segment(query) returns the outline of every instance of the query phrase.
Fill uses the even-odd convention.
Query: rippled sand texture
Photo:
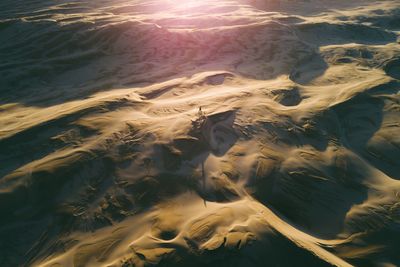
[[[165,0],[39,1],[3,0],[0,7],[0,266],[250,266],[400,266],[400,227],[400,1],[267,1]]]

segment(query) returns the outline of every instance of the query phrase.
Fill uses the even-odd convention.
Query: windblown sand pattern
[[[0,7],[0,266],[138,266],[245,266],[400,266],[400,1],[343,1],[179,0],[26,1],[18,0],[2,0]]]

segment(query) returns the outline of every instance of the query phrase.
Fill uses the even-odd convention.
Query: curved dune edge
[[[395,266],[400,264],[397,248],[399,244],[400,200],[399,69],[400,65],[399,24],[400,5],[395,1],[354,1],[350,3],[326,1],[297,1],[189,1],[177,4],[170,1],[120,1],[113,3],[63,3],[50,7],[33,2],[29,11],[5,9],[1,14],[0,32],[11,41],[0,46],[4,61],[0,67],[1,74],[0,127],[0,217],[0,266],[262,266],[266,264],[284,266]],[[16,29],[26,34],[15,35]],[[7,54],[12,45],[14,53]]]
[[[264,243],[261,238],[282,240],[277,242],[286,242],[287,247],[283,246],[279,249],[293,249],[289,243],[293,242],[296,246],[309,252],[309,258],[315,257],[314,262],[318,263],[318,257],[334,266],[352,266],[320,246],[330,247],[344,243],[350,240],[324,240],[313,237],[298,230],[278,217],[267,208],[251,198],[247,198],[227,204],[209,203],[205,206],[202,199],[195,197],[191,194],[186,194],[156,208],[146,216],[142,217],[129,219],[115,226],[111,229],[103,229],[98,232],[78,237],[85,241],[66,253],[39,266],[52,266],[57,263],[66,266],[96,266],[100,263],[105,266],[118,265],[122,263],[137,266],[159,263],[169,255],[179,254],[182,248],[200,250],[192,252],[194,258],[201,250],[205,253],[211,253],[216,250],[223,248],[241,251],[248,251],[259,243]],[[136,234],[139,229],[132,230],[132,225],[138,225],[140,229],[140,235]],[[167,237],[162,235],[168,231],[173,229],[173,234]],[[270,262],[279,262],[279,259],[269,258]],[[270,247],[269,249],[276,250],[276,248]]]

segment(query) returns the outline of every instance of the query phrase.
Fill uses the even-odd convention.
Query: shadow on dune
[[[385,72],[386,72],[388,76],[392,77],[392,78],[400,80],[400,58],[395,58],[389,61],[389,62],[385,64],[384,68],[383,68]]]
[[[296,63],[288,77],[293,81],[299,84],[305,85],[317,78],[323,75],[328,68],[328,65],[320,54],[316,52],[316,54],[306,57],[298,62]]]
[[[399,98],[389,97],[399,91],[399,82],[391,82],[391,83],[379,86],[372,89],[368,92],[357,96],[348,101],[349,105],[339,105],[336,109],[338,116],[341,120],[345,140],[344,145],[367,160],[371,165],[380,170],[390,177],[396,179],[400,179],[399,173],[400,169],[396,159],[400,156],[400,149],[397,144],[397,140],[390,141],[384,137],[390,129],[390,123],[383,124],[384,114],[390,114],[390,105],[397,102]],[[376,136],[378,131],[383,133]]]
[[[139,148],[147,142],[128,125],[122,135],[137,141],[132,144],[127,144],[123,141],[121,146],[114,144],[107,148],[95,148],[72,150],[65,155],[53,156],[34,167],[30,173],[25,169],[14,172],[0,179],[0,187],[7,189],[0,192],[0,213],[9,215],[0,219],[0,237],[4,240],[25,240],[19,244],[8,244],[8,251],[4,257],[0,254],[0,261],[4,266],[24,264],[28,264],[46,255],[59,253],[69,247],[68,233],[75,231],[93,231],[111,225],[137,213],[142,212],[165,200],[188,191],[196,192],[207,201],[227,202],[238,198],[237,192],[227,189],[224,183],[210,190],[204,188],[207,177],[205,173],[199,175],[203,180],[179,175],[178,170],[188,161],[192,162],[191,169],[201,166],[209,155],[223,156],[237,140],[233,125],[235,118],[235,110],[200,116],[198,121],[194,121],[194,127],[188,138],[176,139],[170,144],[151,144],[154,153],[144,157]],[[214,181],[216,183],[229,180]],[[11,141],[7,144],[11,147]]]
[[[283,21],[281,17],[261,25],[254,25],[221,30],[197,30],[193,32],[177,32],[152,23],[137,21],[120,21],[117,16],[112,23],[102,12],[91,14],[93,21],[89,22],[73,18],[66,23],[52,19],[55,15],[71,12],[82,12],[89,9],[87,5],[74,4],[61,6],[54,10],[45,9],[36,14],[24,19],[12,19],[0,21],[0,34],[9,41],[0,44],[0,54],[2,58],[0,87],[2,96],[0,104],[19,103],[23,105],[44,107],[79,99],[83,99],[96,92],[125,87],[140,86],[168,80],[178,77],[187,77],[204,70],[222,69],[256,79],[272,79],[281,75],[289,75],[296,82],[304,84],[323,74],[327,66],[318,52],[318,46],[352,43],[377,45],[396,42],[396,35],[386,29],[363,24],[335,23],[322,22],[318,23]],[[396,76],[397,62],[387,65],[387,74]],[[258,36],[263,36],[264,40],[258,40]],[[225,60],[225,64],[215,64]],[[306,74],[308,68],[312,69]]]
[[[368,143],[382,127],[384,107],[384,100],[379,96],[379,92],[390,92],[397,84],[390,83],[373,88],[368,92],[359,93],[350,99],[332,107],[311,119],[313,125],[306,130],[289,133],[279,128],[275,129],[269,124],[263,126],[270,131],[275,131],[282,141],[293,147],[297,147],[296,152],[286,158],[274,160],[276,165],[268,177],[262,177],[255,180],[255,184],[249,184],[250,191],[257,199],[289,220],[315,235],[325,238],[334,238],[343,231],[345,220],[349,210],[355,205],[360,204],[368,199],[368,188],[361,182],[374,174],[369,172],[362,158],[391,177],[398,179],[398,165],[385,162],[386,158],[398,158],[400,150],[392,150],[392,154],[383,148],[380,155],[385,155],[385,158],[372,157],[368,152]],[[331,148],[335,146],[335,156],[333,161],[325,160],[326,156],[332,153]]]
[[[67,113],[52,120],[48,120],[29,127],[9,136],[4,137],[0,139],[0,160],[6,164],[0,169],[0,178],[26,164],[32,162],[63,148],[69,147],[71,145],[75,145],[85,139],[99,135],[96,131],[87,127],[78,124],[79,119],[92,114],[98,114],[107,111],[111,112],[117,109],[131,106],[135,104],[128,101],[118,101],[110,101],[101,105],[91,107],[71,113]]]

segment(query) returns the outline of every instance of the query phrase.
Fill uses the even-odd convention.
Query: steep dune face
[[[400,4],[396,1],[255,1],[235,0],[229,1],[108,0],[91,2],[9,1],[0,4],[0,97],[0,266],[366,266],[399,266],[400,184],[400,97],[400,55],[399,38]]]

